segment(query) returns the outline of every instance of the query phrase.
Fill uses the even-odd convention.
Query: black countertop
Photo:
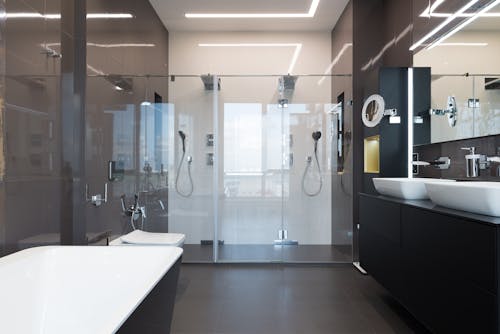
[[[462,211],[439,206],[435,204],[429,200],[407,200],[388,196],[368,194],[364,193],[360,193],[360,196],[364,196],[369,197],[376,198],[396,203],[418,208],[423,209],[430,211],[444,214],[460,218],[464,218],[476,221],[481,223],[485,223],[489,225],[495,225],[500,227],[500,217],[496,217],[484,215],[477,214],[465,211]]]

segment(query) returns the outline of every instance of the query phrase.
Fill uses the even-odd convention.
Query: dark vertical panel
[[[6,158],[4,146],[4,139],[5,135],[4,124],[5,106],[4,108],[5,94],[5,41],[5,23],[6,19],[5,15],[5,0],[0,0],[0,256],[4,254],[5,242],[5,214],[4,216],[5,209],[4,205],[5,197],[5,187],[4,183],[5,171],[5,160]]]
[[[400,124],[390,124],[389,117],[384,117],[379,125],[380,139],[380,177],[407,177],[407,164],[408,142],[407,138],[408,130],[408,68],[390,68],[381,68],[379,75],[379,94],[384,97],[386,109],[397,109],[398,115],[401,119]]]
[[[414,145],[429,143],[431,138],[431,129],[429,109],[431,108],[431,67],[427,68],[414,68],[414,98],[414,116],[421,117],[423,123],[413,123],[414,131]]]
[[[62,189],[61,224],[61,244],[86,244],[85,193],[85,100],[86,76],[86,0],[66,0],[61,2],[61,49],[62,53],[61,74],[62,145],[62,176],[63,180]]]
[[[364,100],[370,95],[378,92],[378,72],[381,67],[412,67],[412,55],[410,51],[412,30],[412,1],[386,0],[358,0],[353,2],[353,39],[354,43],[353,58],[353,94],[354,98],[353,119],[353,144],[354,148],[353,189],[354,198],[353,209],[353,222],[356,227],[359,221],[359,193],[371,188],[371,176],[363,173],[364,164],[363,149],[363,138],[370,135],[377,134],[378,129],[365,130],[360,116]],[[354,241],[355,259],[357,258],[357,230],[355,229]],[[398,158],[406,161],[406,157],[402,155]]]

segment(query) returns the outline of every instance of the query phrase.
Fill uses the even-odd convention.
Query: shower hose
[[[186,154],[184,150],[183,151],[182,156],[177,169],[175,184],[175,188],[177,193],[181,196],[187,198],[191,196],[193,192],[194,188],[193,181],[191,173],[191,160],[189,157],[187,163],[188,163],[187,170],[189,181],[190,187],[188,192],[182,192],[179,188],[179,178]]]
[[[317,152],[317,142],[315,142],[314,149],[314,155],[316,163],[319,176],[319,185],[318,189],[314,192],[310,192],[306,189],[305,185],[306,177],[311,167],[312,160],[309,156],[307,160],[307,165],[304,171],[302,179],[302,189],[305,194],[310,197],[314,197],[318,195],[321,191],[322,190],[323,182],[319,160]]]

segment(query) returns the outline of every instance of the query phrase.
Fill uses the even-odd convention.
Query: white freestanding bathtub
[[[0,333],[16,334],[41,333],[55,334],[60,333],[114,333],[125,326],[129,318],[140,318],[135,311],[148,306],[146,298],[164,279],[173,267],[178,268],[183,250],[175,247],[113,247],[91,246],[45,246],[23,250],[0,259]],[[177,282],[177,276],[173,281]]]

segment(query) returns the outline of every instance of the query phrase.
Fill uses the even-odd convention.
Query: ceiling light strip
[[[2,18],[10,19],[29,18],[56,19],[61,19],[61,14],[44,14],[33,12],[12,12],[10,13],[6,13],[0,14]],[[87,13],[87,19],[116,19],[133,18],[133,15],[129,13]]]
[[[500,4],[500,0],[496,0],[487,6],[482,9],[478,12],[472,17],[466,20],[460,24],[444,35],[440,37],[435,41],[427,47],[427,49],[431,49],[438,45],[442,42],[456,33],[477,19],[482,14],[488,11],[493,8],[499,4]]]
[[[449,43],[441,43],[438,45],[435,46],[464,46],[479,47],[483,47],[488,46],[488,43],[480,42],[475,43],[471,42],[472,43],[462,42],[453,42]]]
[[[413,51],[434,35],[441,30],[459,15],[463,13],[472,6],[480,0],[472,0],[456,12],[451,16],[449,17],[421,39],[410,47],[409,51]]]
[[[314,17],[316,12],[319,5],[320,0],[313,0],[309,9],[307,13],[185,13],[185,18],[310,18]]]

